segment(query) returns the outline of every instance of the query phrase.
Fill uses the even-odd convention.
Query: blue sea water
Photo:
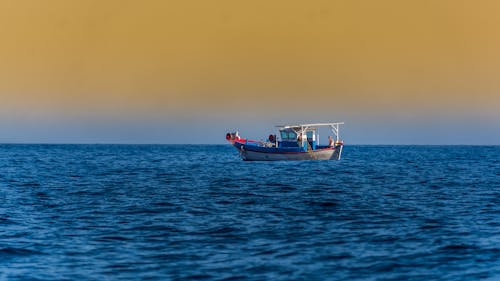
[[[161,145],[0,145],[0,279],[11,280],[195,280],[500,280],[500,146],[345,146],[342,161],[268,162],[244,162],[239,159],[237,151],[228,145],[197,146]]]

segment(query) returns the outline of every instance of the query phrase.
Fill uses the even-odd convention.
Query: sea
[[[230,145],[56,145],[0,144],[0,280],[500,280],[500,146],[375,146],[345,145],[341,161],[244,162]]]

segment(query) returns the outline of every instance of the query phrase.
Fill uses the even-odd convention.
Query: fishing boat
[[[242,159],[248,161],[266,161],[289,160],[340,160],[343,146],[343,142],[339,139],[339,127],[343,122],[325,123],[275,126],[278,128],[278,138],[276,134],[271,134],[266,141],[259,141],[241,138],[238,132],[226,133],[226,140],[234,146],[239,152]],[[325,145],[320,145],[319,140],[319,127],[329,127],[334,135],[329,137],[329,143]]]

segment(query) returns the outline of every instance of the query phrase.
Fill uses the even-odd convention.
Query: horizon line
[[[64,142],[66,143],[51,142],[0,142],[0,145],[176,145],[174,146],[189,145],[191,146],[196,145],[209,145],[213,146],[220,145],[225,145],[232,146],[228,143],[125,143],[103,142]],[[500,146],[500,144],[431,144],[433,143],[425,144],[410,144],[412,143],[404,144],[378,143],[371,144],[353,143],[351,144],[344,144],[344,146]]]

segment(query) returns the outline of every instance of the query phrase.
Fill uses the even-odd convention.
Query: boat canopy
[[[330,127],[330,128],[335,136],[335,140],[336,142],[340,140],[339,128],[341,124],[344,124],[344,122],[336,122],[332,123],[314,123],[310,124],[288,125],[279,125],[275,127],[278,127],[280,132],[285,131],[293,130],[294,131],[298,134],[304,134],[309,131],[316,131],[318,126],[319,127]]]

